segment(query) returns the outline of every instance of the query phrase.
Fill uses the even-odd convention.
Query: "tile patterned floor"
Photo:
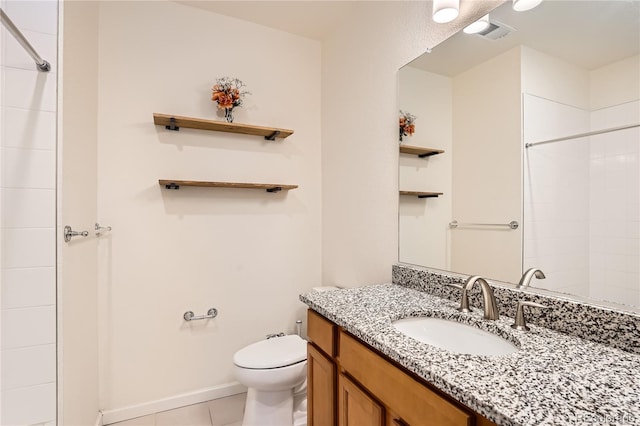
[[[157,413],[121,422],[111,424],[110,426],[241,426],[246,394],[241,394],[228,397]]]

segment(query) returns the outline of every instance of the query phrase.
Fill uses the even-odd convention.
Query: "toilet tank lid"
[[[306,341],[296,335],[290,335],[286,336],[273,338],[257,342],[249,345],[238,351],[234,354],[233,360],[234,364],[240,367],[252,369],[268,369],[282,367],[298,363],[306,359]]]

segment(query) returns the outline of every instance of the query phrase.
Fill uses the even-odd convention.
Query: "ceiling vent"
[[[495,41],[503,38],[507,36],[511,33],[517,31],[517,30],[507,25],[497,21],[493,20],[489,24],[488,28],[476,34],[478,36],[488,40]]]

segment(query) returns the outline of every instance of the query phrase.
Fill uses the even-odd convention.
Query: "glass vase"
[[[234,119],[233,112],[233,108],[225,108],[224,115],[226,122],[231,123],[232,123]]]

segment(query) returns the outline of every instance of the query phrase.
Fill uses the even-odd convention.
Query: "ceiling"
[[[638,54],[640,50],[640,0],[544,0],[540,6],[527,12],[514,12],[509,0],[490,13],[491,20],[506,24],[516,30],[504,38],[494,41],[460,32],[434,48],[430,54],[426,54],[412,62],[412,66],[442,75],[453,76],[516,46],[522,44],[590,70]],[[181,4],[248,21],[312,39],[322,41],[356,10],[357,4],[363,0],[350,1],[332,0],[323,1],[307,0],[274,1],[268,0],[240,0],[228,1],[206,0],[173,0]]]
[[[527,12],[513,12],[510,1],[490,12],[490,19],[506,24],[516,30],[505,37],[494,41],[460,32],[434,48],[430,54],[426,54],[412,62],[411,66],[442,75],[453,76],[516,46],[522,44],[579,66],[589,71],[640,53],[640,0],[607,0],[603,1],[583,0],[544,0],[540,6]]]
[[[328,37],[339,24],[349,16],[358,1],[315,1],[311,0],[285,1],[239,1],[174,0],[178,3],[255,23],[305,37],[321,41]]]

